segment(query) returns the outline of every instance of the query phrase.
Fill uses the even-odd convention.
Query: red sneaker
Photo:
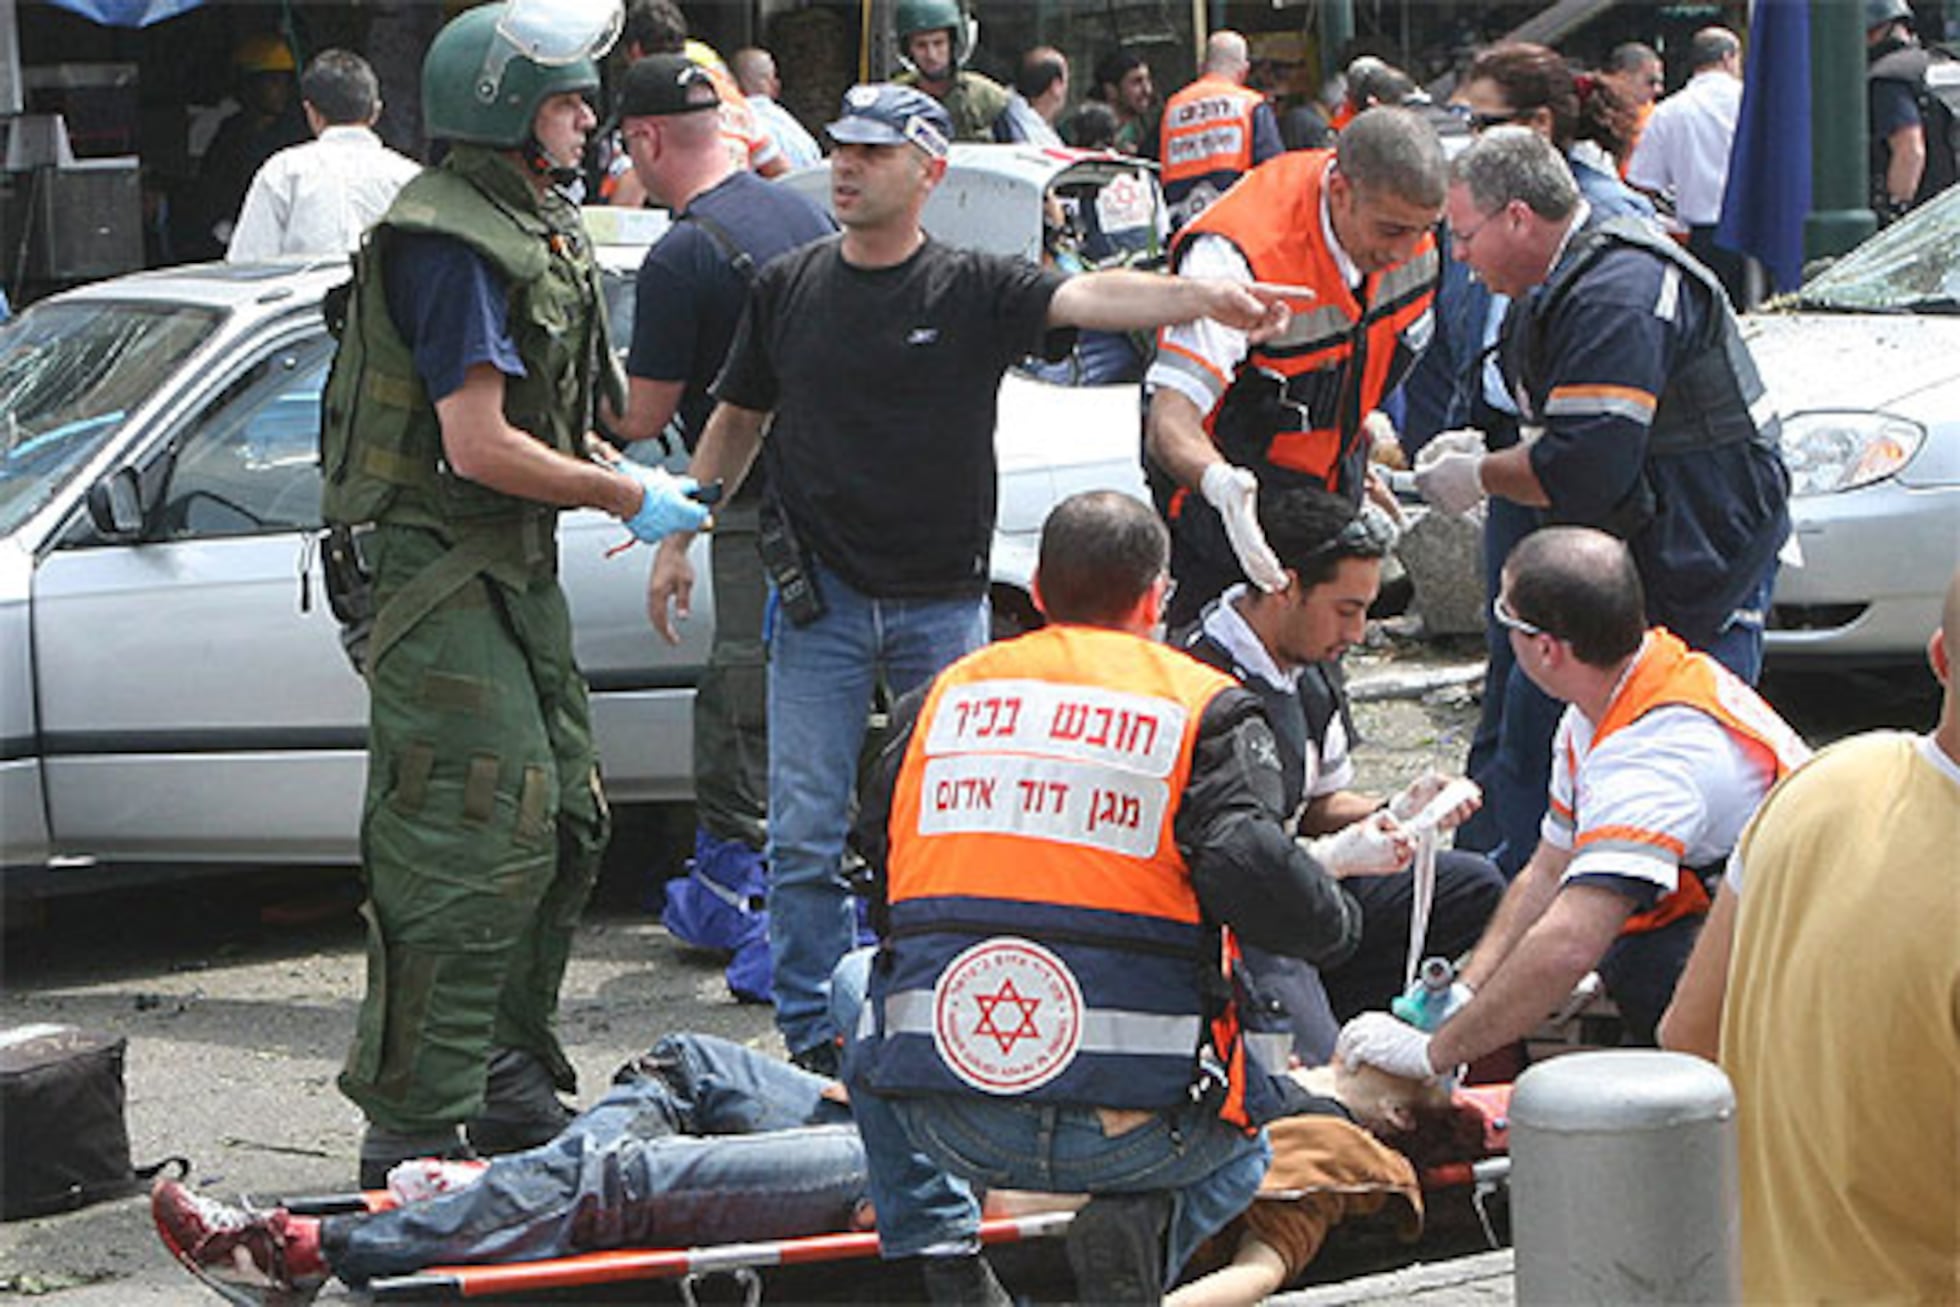
[[[283,1208],[253,1212],[198,1195],[176,1180],[159,1179],[152,1190],[152,1215],[160,1237],[181,1265],[231,1303],[256,1307],[296,1307],[311,1300],[330,1274],[320,1250],[318,1219],[295,1217]]]

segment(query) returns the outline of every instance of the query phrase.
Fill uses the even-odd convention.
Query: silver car
[[[348,274],[341,266],[189,267],[117,278],[36,303],[0,330],[0,860],[9,890],[76,888],[115,873],[191,866],[354,863],[364,770],[365,690],[343,657],[319,581],[318,407],[333,346],[322,325],[320,297]],[[709,586],[700,585],[678,649],[659,640],[645,618],[646,551],[611,552],[627,537],[619,523],[592,511],[561,519],[561,560],[575,620],[576,654],[594,692],[595,724],[609,791],[617,803],[690,800],[691,700],[712,632]],[[1003,383],[999,436],[1000,515],[993,556],[993,595],[1002,626],[1032,621],[1028,584],[1040,522],[1056,499],[1080,489],[1117,488],[1141,495],[1135,386],[1068,387],[1013,372]],[[1021,253],[1029,224],[1038,232],[1049,184],[1074,166],[1065,156],[1035,168],[1007,147],[960,166],[975,177],[975,204],[996,206],[999,247]],[[596,221],[616,321],[630,322],[632,277],[649,232],[609,214]]]
[[[1960,188],[1954,188],[1856,248],[1774,309],[1745,317],[1744,334],[1783,419],[1784,454],[1793,477],[1792,513],[1802,565],[1783,565],[1776,582],[1765,649],[1773,665],[1792,666],[1823,661],[1921,661],[1927,638],[1939,622],[1943,594],[1960,554]]]

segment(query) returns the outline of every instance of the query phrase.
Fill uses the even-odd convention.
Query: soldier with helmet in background
[[[359,1183],[375,1189],[402,1159],[513,1151],[549,1140],[570,1117],[556,1093],[574,1091],[574,1072],[554,1033],[557,998],[576,922],[597,874],[608,831],[584,683],[573,662],[569,611],[558,581],[555,523],[560,508],[593,507],[614,514],[643,541],[704,522],[692,482],[629,462],[597,462],[586,454],[598,395],[621,398],[590,241],[560,188],[574,176],[596,118],[586,98],[600,87],[596,64],[619,31],[619,0],[511,0],[468,9],[439,32],[424,61],[422,95],[428,133],[449,145],[442,163],[410,180],[355,256],[353,285],[340,319],[340,346],[323,398],[322,459],[330,596],[370,690],[369,767],[362,830],[369,982],[339,1086],[365,1113]]]
[[[173,216],[173,255],[189,261],[222,258],[251,182],[265,161],[280,150],[307,142],[312,136],[301,110],[295,57],[284,39],[269,33],[256,33],[239,40],[231,55],[238,109],[219,123],[201,157],[195,182],[180,198],[181,211]]]
[[[996,140],[995,125],[1012,101],[1006,89],[983,74],[964,68],[974,43],[973,25],[956,0],[897,0],[896,27],[899,54],[907,69],[892,80],[898,83],[917,86],[941,102],[952,121],[954,140],[990,142]]]

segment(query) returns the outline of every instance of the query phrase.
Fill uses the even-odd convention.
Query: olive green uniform
[[[569,611],[557,578],[555,508],[492,491],[449,472],[436,413],[387,309],[385,271],[394,232],[435,232],[468,244],[509,288],[508,326],[526,375],[505,377],[504,415],[511,424],[567,455],[581,456],[599,382],[617,386],[594,264],[576,210],[553,191],[541,194],[514,160],[492,149],[458,144],[443,165],[409,182],[356,259],[354,289],[326,397],[322,444],[326,519],[335,525],[373,524],[362,545],[373,581],[375,618],[364,661],[372,701],[362,843],[368,898],[368,986],[340,1087],[378,1128],[405,1132],[454,1127],[481,1108],[492,1048],[531,1053],[569,1093],[575,1076],[555,1036],[555,1009],[577,919],[596,876],[609,825],[593,747],[586,687],[573,661]]]
[[[983,75],[969,70],[958,71],[948,91],[940,100],[952,122],[955,141],[995,142],[994,125],[1009,103],[1009,94],[1002,86]],[[907,71],[892,79],[899,84],[920,86],[916,73]]]

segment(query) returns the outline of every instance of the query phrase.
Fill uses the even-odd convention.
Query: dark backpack
[[[37,1025],[0,1032],[0,1219],[10,1220],[65,1211],[131,1193],[168,1163],[133,1169],[124,1112],[125,1099],[123,1074],[126,1040],[62,1025]]]

